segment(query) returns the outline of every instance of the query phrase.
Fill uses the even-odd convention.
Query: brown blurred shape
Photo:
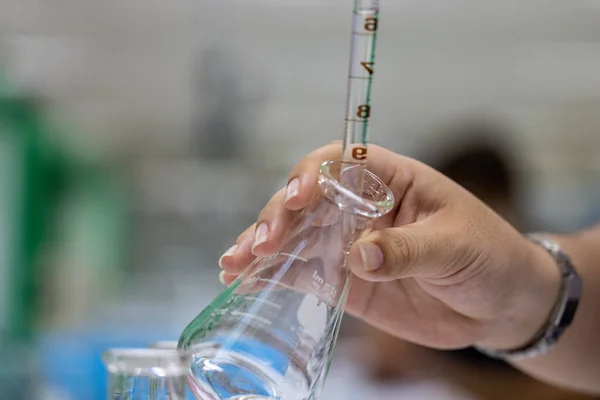
[[[594,398],[561,390],[533,379],[501,361],[491,359],[472,349],[449,351],[431,350],[399,339],[365,325],[364,338],[370,363],[368,372],[373,379],[380,382],[407,379],[426,379],[434,377],[443,379],[466,390],[479,398],[487,400],[563,400],[590,399]],[[499,126],[477,122],[464,124],[449,130],[447,138],[459,145],[448,146],[441,142],[433,151],[436,156],[426,162],[471,192],[519,229],[526,232],[528,223],[518,206],[518,186],[514,152],[510,147],[506,133]]]

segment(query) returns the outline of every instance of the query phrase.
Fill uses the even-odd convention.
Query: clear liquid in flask
[[[200,400],[312,400],[327,374],[349,285],[349,272],[345,266],[345,258],[350,245],[372,220],[388,212],[393,207],[393,196],[387,187],[374,175],[361,167],[354,168],[343,162],[328,162],[323,164],[319,180],[323,195],[302,212],[277,253],[272,256],[258,259],[229,287],[220,294],[183,332],[178,347],[192,354],[193,359],[188,378],[188,386]],[[362,195],[353,192],[340,183],[341,173],[357,173],[364,182]]]

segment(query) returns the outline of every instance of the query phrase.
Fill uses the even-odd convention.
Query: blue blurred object
[[[22,343],[7,340],[4,332],[0,331],[0,358],[2,362],[0,366],[0,399],[15,400],[29,400],[36,399],[36,371],[34,366],[33,353],[32,349]]]
[[[43,334],[38,344],[38,360],[41,377],[45,385],[53,390],[62,394],[64,400],[105,400],[107,395],[106,390],[107,375],[101,357],[104,351],[112,347],[147,347],[149,343],[161,340],[177,340],[177,335],[172,332],[161,332],[155,327],[150,328],[142,326],[135,329],[123,329],[107,327],[99,327],[95,329],[88,327],[80,330],[58,331]]]

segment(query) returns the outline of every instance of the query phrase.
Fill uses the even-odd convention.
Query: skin
[[[559,271],[553,259],[544,249],[524,238],[522,234],[469,192],[427,165],[371,144],[367,168],[381,178],[393,192],[396,199],[395,209],[377,221],[374,230],[360,238],[349,251],[348,264],[354,274],[346,311],[376,328],[413,343],[437,349],[455,349],[475,345],[499,349],[515,348],[529,342],[544,324],[556,300],[560,283]],[[547,235],[560,243],[573,260],[584,280],[584,294],[573,324],[556,347],[547,355],[513,363],[516,367],[539,379],[555,385],[584,392],[600,393],[600,341],[596,333],[600,331],[600,309],[593,289],[600,292],[600,227],[568,236]],[[229,284],[258,256],[267,256],[276,252],[290,220],[318,194],[317,175],[322,161],[339,158],[342,143],[334,142],[309,154],[296,165],[289,176],[288,193],[285,188],[276,193],[259,215],[257,221],[238,237],[235,245],[220,259],[222,283]]]

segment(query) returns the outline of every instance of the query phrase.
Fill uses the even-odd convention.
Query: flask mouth
[[[104,352],[102,359],[109,373],[133,376],[177,377],[187,375],[191,361],[191,356],[183,352],[174,349],[142,348],[113,348]]]
[[[319,177],[319,183],[325,197],[333,201],[340,209],[354,213],[370,219],[378,218],[388,213],[393,209],[395,201],[393,194],[386,184],[373,173],[365,168],[363,164],[345,161],[331,160],[322,162]]]

